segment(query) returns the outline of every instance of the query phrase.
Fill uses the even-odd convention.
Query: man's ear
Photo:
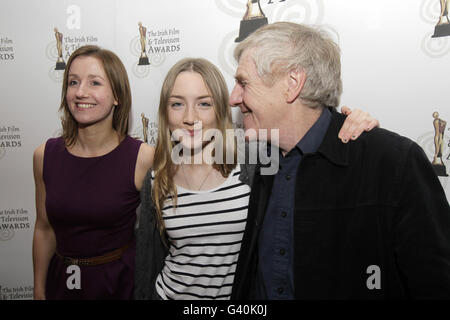
[[[287,103],[291,103],[295,101],[299,96],[301,91],[303,88],[306,81],[306,74],[304,70],[295,69],[291,69],[293,70],[290,70],[287,76],[288,85],[286,95],[286,101]]]

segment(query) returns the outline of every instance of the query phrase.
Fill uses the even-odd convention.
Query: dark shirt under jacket
[[[323,140],[331,120],[331,113],[328,109],[324,109],[319,118],[301,140],[284,156],[279,152],[279,170],[274,179],[271,194],[259,239],[259,253],[258,274],[259,298],[272,300],[281,299],[294,299],[293,259],[293,241],[292,232],[295,195],[295,185],[298,166],[302,159],[303,154],[316,152]]]
[[[362,134],[357,140],[344,144],[337,137],[345,119],[343,115],[333,112],[332,119],[324,139],[317,152],[305,155],[298,167],[296,180],[293,231],[294,253],[293,257],[294,299],[382,299],[433,298],[450,299],[450,208],[444,191],[426,155],[416,143],[407,138],[380,128]],[[264,176],[256,169],[249,201],[248,217],[236,271],[231,299],[251,299],[256,297],[257,285],[258,241],[273,183],[273,176]]]

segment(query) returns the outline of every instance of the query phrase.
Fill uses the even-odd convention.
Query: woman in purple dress
[[[75,51],[68,61],[63,80],[61,105],[63,133],[61,137],[50,139],[35,150],[33,161],[36,190],[36,204],[37,214],[33,242],[34,286],[34,299],[131,299],[133,294],[135,247],[134,227],[136,219],[136,209],[140,203],[139,194],[145,174],[152,164],[155,149],[128,136],[128,123],[131,106],[131,93],[126,71],[120,59],[113,53],[95,46],[84,46]]]

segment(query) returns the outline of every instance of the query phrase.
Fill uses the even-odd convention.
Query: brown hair
[[[162,216],[162,209],[166,200],[172,198],[175,208],[177,197],[177,190],[172,178],[176,172],[176,168],[171,159],[172,151],[175,144],[171,139],[171,133],[169,129],[168,118],[168,109],[169,99],[171,95],[176,78],[182,72],[188,71],[197,73],[201,75],[205,84],[213,99],[216,121],[223,138],[223,157],[221,164],[213,163],[213,168],[217,170],[226,178],[236,166],[236,151],[235,140],[227,136],[227,129],[233,129],[232,123],[231,112],[229,105],[229,92],[225,81],[221,73],[215,65],[205,59],[197,58],[185,58],[176,63],[169,71],[165,79],[161,90],[158,114],[158,137],[155,152],[153,169],[155,174],[152,191],[152,197],[155,204],[159,229],[162,236],[164,236],[164,224]],[[227,149],[234,151],[233,157],[234,161],[232,164],[226,163],[225,158]],[[233,148],[227,148],[231,139]]]
[[[63,131],[62,135],[65,142],[66,146],[70,146],[75,143],[78,135],[78,125],[76,121],[73,117],[67,104],[66,97],[69,73],[72,62],[79,56],[89,56],[97,58],[101,63],[111,86],[114,97],[118,104],[114,109],[113,114],[113,127],[122,138],[128,133],[128,128],[129,116],[132,102],[131,93],[127,72],[123,64],[116,54],[108,50],[92,45],[87,45],[79,48],[73,52],[68,61],[64,74],[62,89],[61,100],[59,111],[62,113],[61,120]]]

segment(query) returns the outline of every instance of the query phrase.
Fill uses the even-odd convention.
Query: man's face
[[[282,117],[286,115],[284,111],[285,101],[284,94],[286,87],[283,77],[278,78],[272,85],[265,84],[263,80],[257,73],[256,66],[253,59],[253,54],[252,50],[245,50],[240,59],[236,74],[236,83],[231,94],[230,99],[231,105],[239,107],[243,115],[243,121],[246,132],[246,136],[250,139],[265,139],[265,134],[259,131],[261,129],[267,129],[267,138],[270,142],[270,129],[279,129]]]

